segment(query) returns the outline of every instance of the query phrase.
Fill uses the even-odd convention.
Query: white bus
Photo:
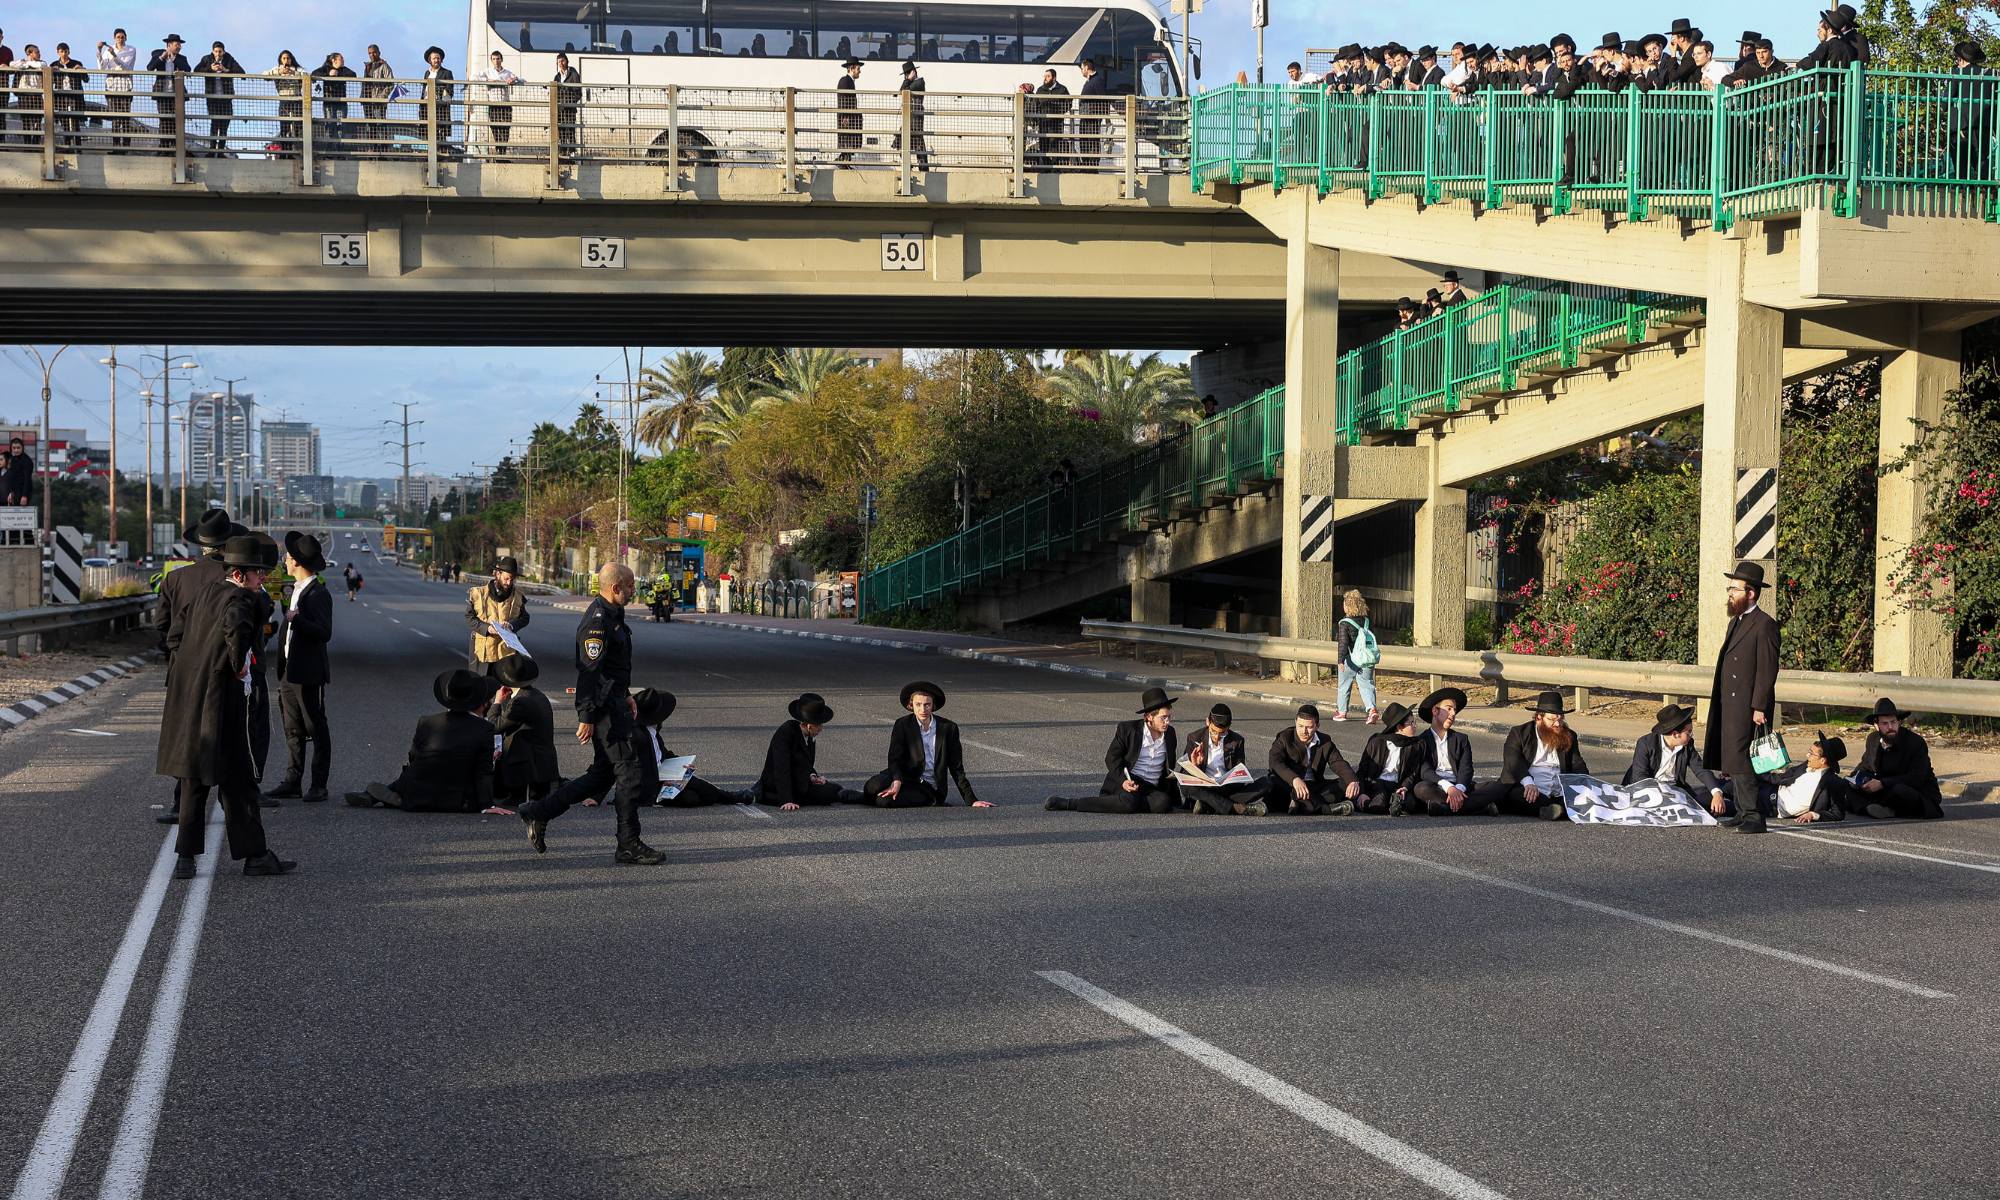
[[[563,51],[582,76],[587,111],[621,88],[638,89],[800,89],[827,94],[843,73],[841,63],[852,56],[864,63],[856,86],[864,93],[893,93],[901,82],[901,63],[914,59],[931,97],[941,93],[1008,97],[1024,83],[1039,87],[1048,68],[1075,96],[1084,84],[1079,64],[1088,57],[1107,75],[1108,94],[1179,98],[1186,94],[1169,31],[1145,0],[1041,0],[1036,4],[877,0],[471,0],[465,77],[477,73],[496,49],[525,84],[544,84],[555,75],[555,54]],[[697,114],[681,121],[683,148],[747,144],[744,129],[704,129]],[[931,99],[933,138],[946,105]],[[600,110],[585,117],[586,127],[607,123]]]

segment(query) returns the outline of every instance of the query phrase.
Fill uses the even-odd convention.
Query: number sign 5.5
[[[881,234],[881,271],[926,271],[925,252],[927,236],[919,233]]]
[[[367,263],[367,244],[365,235],[358,233],[323,234],[321,265],[333,267],[365,267]]]

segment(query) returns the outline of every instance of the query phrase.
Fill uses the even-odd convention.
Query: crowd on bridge
[[[575,805],[615,804],[617,864],[658,865],[667,856],[641,840],[641,808],[755,803],[787,811],[841,803],[894,808],[945,805],[953,787],[966,807],[993,807],[975,794],[958,725],[943,715],[945,689],[922,679],[902,687],[884,768],[855,788],[831,781],[818,769],[817,746],[836,716],[823,695],[806,691],[788,704],[754,786],[738,792],[717,786],[668,746],[663,727],[678,706],[671,691],[635,686],[633,640],[625,615],[636,591],[630,568],[606,564],[574,637],[576,739],[593,750],[585,772],[564,780],[557,757],[555,709],[518,634],[531,620],[515,560],[502,558],[466,592],[467,662],[432,681],[438,711],[418,719],[405,762],[394,779],[344,793],[352,806],[518,815],[535,852],[545,852],[548,825]],[[212,508],[183,535],[204,554],[163,577],[156,619],[168,672],[155,771],[175,780],[176,878],[191,878],[204,847],[209,792],[219,791],[229,849],[248,875],[282,875],[297,866],[267,846],[260,811],[288,799],[327,801],[333,749],[327,703],[334,621],[324,548],[313,535],[293,530],[281,545]],[[1353,763],[1326,733],[1318,707],[1306,703],[1272,740],[1259,778],[1227,704],[1217,703],[1183,739],[1172,722],[1177,697],[1152,687],[1111,734],[1096,793],[1047,799],[1046,809],[1118,814],[1500,816],[1576,819],[1573,791],[1593,780],[1559,692],[1542,693],[1528,721],[1507,734],[1497,774],[1476,762],[1470,739],[1454,727],[1469,698],[1457,687],[1441,687],[1414,706],[1374,707],[1370,633],[1357,622],[1339,641],[1344,666],[1335,721],[1344,721],[1349,677],[1357,677],[1373,734]],[[1694,749],[1694,712],[1669,704],[1635,746],[1619,787],[1644,786],[1654,807],[1680,806],[1711,822],[1754,834],[1774,818],[1806,823],[1847,818],[1938,818],[1943,800],[1925,742],[1890,699],[1879,700],[1857,768],[1844,776],[1845,743],[1821,733],[1802,764],[1790,764],[1774,729],[1779,627],[1759,605],[1765,586],[1760,563],[1745,563],[1729,574],[1729,614],[1701,749]],[[265,790],[273,678],[288,752],[283,781]],[[360,576],[348,571],[350,600]]]

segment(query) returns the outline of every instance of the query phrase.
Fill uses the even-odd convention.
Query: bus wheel
[[[684,129],[678,131],[678,162],[697,167],[715,165],[716,155],[711,142],[700,131]],[[648,160],[664,162],[668,157],[668,133],[663,131],[654,138],[648,150]]]

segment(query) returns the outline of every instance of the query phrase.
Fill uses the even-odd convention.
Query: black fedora
[[[493,668],[494,677],[507,688],[519,688],[539,677],[539,667],[534,659],[520,654],[511,654],[497,661]]]
[[[302,566],[310,571],[317,572],[325,570],[327,565],[321,544],[315,536],[298,531],[291,531],[286,534],[284,544],[286,553]]]
[[[1886,717],[1894,717],[1900,721],[1908,720],[1911,715],[1910,711],[1899,709],[1890,698],[1883,697],[1878,699],[1870,716],[1871,721]]]
[[[1412,711],[1403,704],[1391,702],[1380,714],[1385,730],[1392,733],[1409,720]]]
[[[833,720],[834,712],[824,701],[822,697],[814,693],[804,693],[788,705],[788,712],[793,719],[803,723],[823,725]]]
[[[636,709],[636,719],[640,725],[651,726],[658,725],[669,718],[677,706],[677,697],[672,693],[661,689],[645,688],[634,694],[633,699]]]
[[[1764,37],[1759,31],[1744,30],[1738,39],[1740,45],[1748,45],[1754,48]]]
[[[267,571],[278,568],[282,560],[283,552],[277,542],[267,532],[257,531],[251,534],[256,540]]]
[[[1836,766],[1845,758],[1847,753],[1844,741],[1837,737],[1828,737],[1822,732],[1815,737],[1814,743],[1821,751],[1829,766]]]
[[[1449,269],[1442,273],[1439,277],[1441,281],[1447,281],[1455,283],[1461,282],[1461,277],[1456,269]]]
[[[1566,48],[1571,53],[1575,52],[1577,45],[1573,37],[1566,33],[1558,33],[1551,38],[1548,44],[1552,50],[1560,51]]]
[[[202,547],[215,548],[222,546],[232,534],[234,523],[226,510],[218,507],[208,509],[182,533],[182,539]]]
[[[1427,44],[1418,48],[1414,55],[1419,61],[1435,59],[1438,55],[1438,47]]]
[[[1745,561],[1739,563],[1735,571],[1725,573],[1724,577],[1742,582],[1761,592],[1766,585],[1762,563]]]
[[[1979,43],[1971,41],[1963,41],[1955,44],[1953,48],[1953,53],[1955,57],[1972,65],[1980,65],[1986,61],[1986,54],[1983,48]]]
[[[1669,40],[1666,35],[1654,32],[1646,34],[1639,40],[1642,48],[1655,45],[1663,47],[1667,44]]]
[[[1669,27],[1669,33],[1676,35],[1687,35],[1695,31],[1690,19],[1685,17],[1673,19]]]
[[[1694,717],[1693,711],[1673,704],[1668,704],[1659,709],[1656,715],[1656,722],[1651,731],[1654,735],[1663,736],[1674,733],[1691,725]]]
[[[915,61],[913,60],[905,60],[901,69],[902,73],[906,75],[914,73],[918,71],[918,67]]]
[[[269,569],[264,548],[258,536],[253,534],[238,534],[228,537],[221,547],[223,564],[228,567],[264,571]]]
[[[787,710],[792,719],[800,719],[800,713],[808,702],[824,703],[823,697],[816,693],[807,692],[802,694],[796,699],[788,704]]]
[[[1549,47],[1542,45],[1537,45],[1527,49],[1527,56],[1531,63],[1551,61],[1552,52]]]
[[[1134,711],[1141,715],[1145,715],[1162,708],[1171,708],[1178,698],[1168,695],[1164,689],[1159,687],[1150,687],[1142,694],[1141,707]]]
[[[1603,35],[1597,48],[1600,50],[1615,51],[1619,50],[1623,43],[1620,34],[1614,31]]]
[[[1220,728],[1227,729],[1231,727],[1233,720],[1233,712],[1227,704],[1219,702],[1212,706],[1207,719]]]
[[[1573,710],[1564,707],[1561,693],[1553,689],[1540,691],[1531,711],[1537,714],[1565,714]]]
[[[518,560],[512,556],[502,556],[495,561],[492,569],[493,573],[506,572],[517,576],[521,572]]]
[[[433,689],[434,696],[440,705],[449,711],[460,712],[470,711],[490,699],[497,688],[498,681],[463,668],[453,668],[438,675],[434,680]]]
[[[1426,725],[1432,723],[1434,706],[1446,700],[1453,700],[1456,712],[1463,712],[1469,703],[1466,693],[1456,687],[1446,687],[1433,692],[1420,703],[1417,710],[1419,720]]]
[[[843,70],[852,68],[863,67],[864,63],[860,60],[850,56],[841,65]]]
[[[934,683],[919,680],[904,685],[899,694],[899,705],[908,709],[911,704],[912,697],[919,692],[929,695],[932,699],[934,710],[943,708],[946,700],[944,691]]]

